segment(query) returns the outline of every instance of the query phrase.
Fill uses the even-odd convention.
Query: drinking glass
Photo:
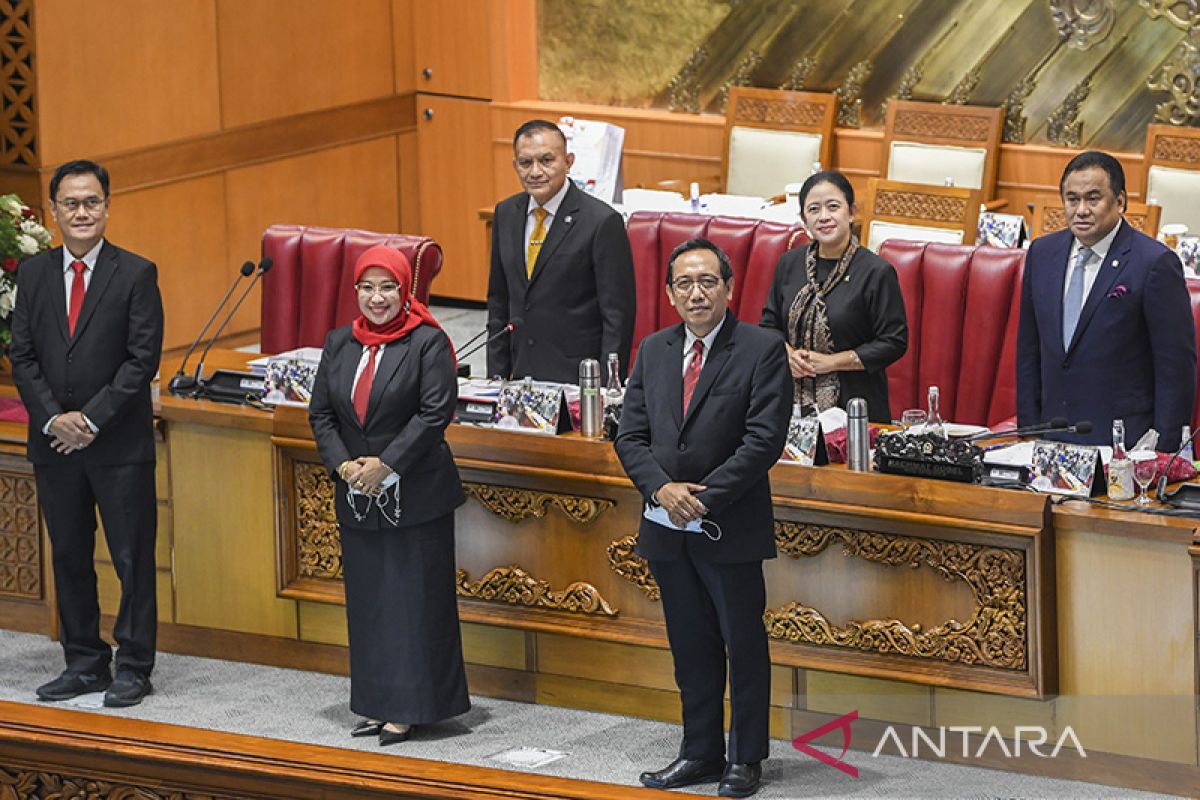
[[[1151,501],[1147,494],[1147,488],[1154,479],[1157,468],[1157,458],[1152,455],[1144,457],[1134,460],[1134,477],[1141,491],[1136,501],[1137,505],[1149,505]]]
[[[901,424],[904,432],[907,433],[916,426],[923,425],[927,419],[927,413],[922,409],[908,409],[903,412],[901,418]]]

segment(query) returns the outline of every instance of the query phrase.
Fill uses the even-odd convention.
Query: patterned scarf
[[[825,297],[845,276],[859,245],[858,239],[852,235],[846,250],[823,282],[818,282],[817,273],[818,244],[814,242],[807,251],[805,265],[807,282],[797,293],[789,310],[787,331],[789,344],[794,347],[826,354],[835,352],[833,340],[829,325]],[[796,379],[794,399],[806,410],[815,406],[818,412],[837,405],[840,393],[840,380],[837,372],[807,378]]]

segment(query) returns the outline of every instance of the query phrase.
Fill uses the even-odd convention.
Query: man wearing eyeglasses
[[[511,323],[515,326],[511,334],[498,336],[488,344],[487,375],[519,379],[525,377],[565,383],[577,381],[580,360],[591,357],[605,364],[608,353],[618,353],[622,374],[627,370],[635,316],[635,292],[631,249],[622,216],[610,206],[575,187],[567,177],[575,157],[567,152],[565,135],[550,121],[532,120],[520,126],[514,137],[514,169],[524,190],[495,206],[488,294],[488,331],[493,337]]]
[[[677,246],[668,262],[666,294],[684,322],[647,337],[641,345],[627,387],[616,449],[622,465],[646,502],[637,545],[658,584],[681,697],[684,732],[679,757],[663,769],[641,774],[643,786],[668,789],[719,780],[719,796],[744,798],[759,790],[762,760],[767,757],[770,671],[768,645],[762,617],[766,605],[762,561],[775,556],[773,512],[768,472],[783,452],[793,392],[783,340],[764,329],[738,321],[727,309],[734,288],[729,258],[708,240],[694,239]],[[728,748],[725,743],[723,700],[728,672],[732,716]]]
[[[105,690],[104,704],[113,708],[137,704],[153,690],[149,681],[156,650],[155,542],[156,534],[155,449],[150,384],[159,366],[163,334],[163,311],[154,264],[103,239],[109,215],[109,176],[103,167],[91,161],[72,161],[57,168],[48,187],[62,244],[20,265],[10,353],[14,379],[29,415],[28,458],[33,463],[40,507],[50,536],[60,629],[67,670],[36,690],[39,700],[58,701]],[[112,649],[100,636],[96,577],[93,560],[97,508],[122,592],[114,632],[117,644],[115,681],[111,672]]]

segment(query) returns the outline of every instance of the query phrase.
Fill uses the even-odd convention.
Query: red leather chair
[[[887,370],[892,417],[897,419],[904,409],[925,406],[928,386],[940,386],[942,415],[952,421],[971,424],[994,425],[1016,416],[1015,352],[1024,250],[888,240],[879,253],[896,268],[905,302],[909,325],[909,351]]]
[[[633,254],[637,305],[631,362],[642,339],[659,329],[678,322],[679,318],[665,293],[667,262],[673,249],[686,240],[701,237],[709,239],[728,254],[734,271],[734,286],[731,309],[741,321],[757,323],[772,281],[777,261],[784,252],[809,241],[802,227],[753,219],[680,213],[636,212],[629,219],[627,228]]]
[[[429,237],[291,225],[273,225],[265,231],[262,242],[262,256],[272,258],[275,266],[262,278],[261,347],[264,353],[276,353],[304,346],[321,347],[329,331],[352,320],[359,312],[351,282],[354,264],[363,251],[374,245],[391,246],[405,254],[414,267],[413,294],[424,303],[428,300],[431,283],[442,267],[443,254],[440,246]]]

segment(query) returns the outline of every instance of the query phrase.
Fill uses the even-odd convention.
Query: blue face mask
[[[722,530],[718,524],[708,519],[693,520],[684,527],[680,528],[671,522],[667,510],[662,506],[646,504],[644,509],[643,516],[650,521],[667,528],[695,533],[702,533],[714,542],[722,538]]]

